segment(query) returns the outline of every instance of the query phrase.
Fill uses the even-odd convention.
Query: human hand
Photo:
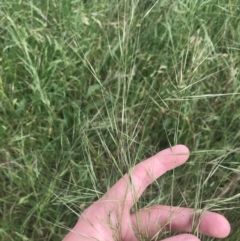
[[[151,238],[163,231],[171,231],[190,232],[192,222],[194,218],[194,210],[189,208],[174,207],[158,205],[153,206],[138,211],[134,213],[130,213],[130,209],[143,193],[147,186],[166,172],[186,162],[189,156],[189,151],[187,147],[182,145],[177,146],[161,151],[152,157],[136,165],[132,171],[122,177],[108,192],[92,205],[83,212],[74,228],[73,228],[62,241],[138,241],[147,238]],[[225,238],[230,232],[230,224],[222,215],[207,211],[201,215],[197,228],[199,232],[206,235],[218,238]],[[193,235],[185,233],[165,239],[165,241],[197,241],[199,239]]]

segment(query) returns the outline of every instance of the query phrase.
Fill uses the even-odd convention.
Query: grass
[[[133,165],[166,147],[181,143],[187,145],[191,151],[191,157],[187,164],[169,173],[154,183],[139,201],[139,207],[157,203],[179,205],[221,212],[228,218],[232,227],[232,234],[225,240],[238,240],[240,233],[238,221],[240,213],[239,189],[240,179],[240,124],[240,90],[239,69],[240,31],[239,5],[237,0],[204,1],[200,0],[172,1],[107,1],[103,0],[77,1],[39,1],[35,0],[13,1],[2,0],[0,4],[0,185],[0,240],[19,241],[61,240],[68,230],[76,221],[79,213],[96,200]],[[210,238],[199,236],[204,240],[215,240]]]

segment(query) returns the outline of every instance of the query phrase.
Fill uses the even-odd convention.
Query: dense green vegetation
[[[240,196],[240,81],[239,77],[240,57],[240,14],[239,1],[183,0],[170,1],[118,0],[109,1],[103,0],[47,1],[28,0],[12,1],[2,0],[0,6],[0,240],[19,241],[61,240],[68,230],[76,222],[78,213],[97,199],[130,167],[160,150],[175,144],[186,144],[191,151],[191,158],[185,165],[169,173],[152,185],[139,202],[139,207],[156,203],[179,205],[220,212],[230,219],[232,232],[227,240],[239,240]],[[199,236],[203,240],[214,240],[210,238]]]

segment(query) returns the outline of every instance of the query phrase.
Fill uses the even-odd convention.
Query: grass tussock
[[[239,5],[237,0],[229,1],[189,1],[106,1],[102,0],[80,1],[47,1],[27,0],[12,2],[2,0],[0,4],[0,194],[0,240],[19,241],[61,240],[68,230],[76,221],[79,213],[96,200],[133,165],[166,147],[181,143],[187,145],[191,151],[191,158],[185,165],[169,173],[152,185],[138,203],[138,208],[156,203],[178,205],[223,213],[231,221],[232,233],[227,240],[237,240],[240,235],[238,222],[240,213],[239,189],[240,179],[240,127],[239,123],[240,89],[239,70],[240,64]],[[209,238],[198,236],[205,240],[214,240]]]

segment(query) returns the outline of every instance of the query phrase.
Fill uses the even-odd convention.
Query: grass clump
[[[0,215],[1,219],[0,240],[60,240],[76,220],[79,213],[103,194],[129,168],[143,159],[168,146],[180,143],[187,145],[191,151],[191,159],[187,164],[154,183],[139,202],[139,207],[156,203],[179,205],[222,212],[232,223],[232,233],[227,240],[236,240],[240,235],[238,223],[240,212],[239,186],[240,156],[239,142],[240,132],[238,108],[240,104],[239,77],[239,12],[238,1],[117,1],[42,1],[30,0],[14,2],[3,0],[0,4],[0,136]],[[204,240],[211,239],[199,236]]]

